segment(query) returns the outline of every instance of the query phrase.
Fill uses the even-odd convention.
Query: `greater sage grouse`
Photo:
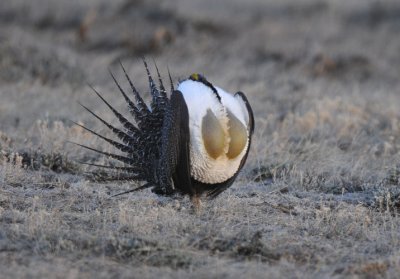
[[[82,105],[85,109],[111,130],[120,141],[110,139],[88,128],[76,123],[78,125],[109,143],[124,154],[114,154],[79,144],[83,147],[122,162],[124,166],[89,164],[98,167],[110,169],[119,173],[114,180],[123,180],[142,181],[144,185],[120,194],[151,188],[157,194],[170,195],[176,193],[186,194],[190,196],[195,206],[199,206],[199,198],[204,194],[210,198],[214,198],[232,185],[247,158],[254,128],[254,119],[251,107],[245,95],[241,92],[231,94],[218,87],[214,86],[203,76],[199,74],[194,74],[179,83],[177,89],[174,88],[170,74],[171,92],[168,96],[157,67],[158,81],[158,87],[154,82],[145,60],[144,65],[147,72],[152,100],[150,106],[145,103],[121,64],[122,68],[131,88],[134,101],[126,94],[111,72],[112,78],[126,102],[134,123],[115,109],[94,89],[93,90],[98,96],[111,110],[124,128],[118,128],[110,124],[87,107]]]

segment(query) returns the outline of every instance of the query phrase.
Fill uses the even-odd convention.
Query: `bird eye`
[[[246,145],[247,141],[247,129],[242,123],[233,113],[228,110],[229,128],[230,141],[229,145],[229,149],[227,155],[227,157],[231,159],[235,158],[242,152]]]

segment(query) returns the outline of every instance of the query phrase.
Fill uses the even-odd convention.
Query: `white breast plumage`
[[[239,96],[235,96],[217,87],[212,88],[201,82],[189,79],[180,83],[178,89],[183,94],[189,113],[190,145],[190,154],[191,176],[195,179],[201,182],[211,184],[220,183],[225,181],[232,177],[238,170],[249,145],[249,132],[248,128],[249,116],[243,101]]]

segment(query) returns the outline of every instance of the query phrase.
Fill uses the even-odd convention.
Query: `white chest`
[[[191,176],[195,179],[201,182],[211,184],[220,183],[225,181],[232,177],[239,169],[242,158],[246,154],[249,144],[248,140],[247,119],[248,121],[247,112],[243,108],[231,94],[227,93],[221,89],[217,88],[221,101],[219,101],[215,93],[205,85],[195,81],[189,80],[182,82],[177,89],[182,92],[189,111],[190,149],[191,171]]]

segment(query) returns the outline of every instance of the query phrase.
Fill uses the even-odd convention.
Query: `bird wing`
[[[189,122],[189,115],[187,105],[181,92],[177,90],[174,90],[171,95],[168,109],[165,114],[162,131],[160,159],[158,163],[158,180],[161,192],[164,191],[168,194],[173,192],[174,188],[184,193],[191,195],[194,193],[191,182],[190,173],[190,156],[189,143],[190,139]]]
[[[254,116],[253,111],[247,98],[243,92],[239,91],[233,96],[236,98],[241,102],[243,103],[247,110],[247,111],[249,118],[248,123],[249,135],[249,139],[250,137],[249,143],[251,143],[251,138],[254,132]]]
[[[238,99],[238,101],[242,103],[246,109],[248,114],[248,119],[247,128],[249,132],[248,146],[246,152],[241,161],[239,167],[237,171],[231,178],[224,182],[213,185],[212,189],[208,191],[207,196],[211,199],[216,197],[231,186],[237,177],[240,171],[244,165],[247,159],[248,154],[251,146],[252,137],[254,130],[254,115],[251,107],[249,103],[247,98],[244,93],[239,91],[233,96]]]

